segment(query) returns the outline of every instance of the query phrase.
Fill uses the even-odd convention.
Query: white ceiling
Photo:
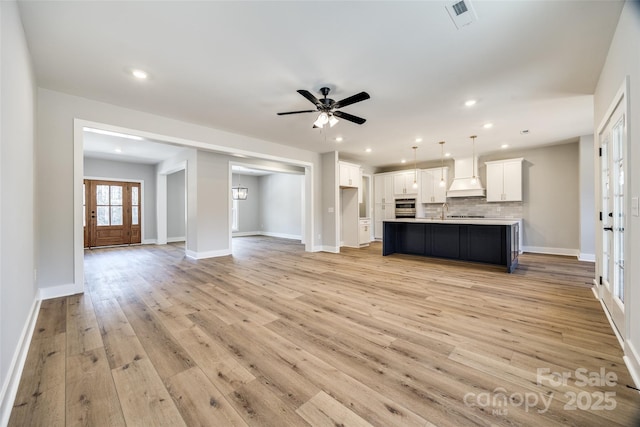
[[[132,162],[146,164],[155,164],[167,159],[171,158],[188,149],[184,147],[144,139],[140,140],[134,140],[117,136],[105,135],[84,131],[83,134],[83,147],[85,157],[119,161]]]
[[[469,135],[477,134],[476,150],[479,154],[498,150],[505,142],[513,148],[559,143],[593,132],[593,94],[622,6],[622,1],[473,1],[479,21],[458,31],[443,6],[452,2],[428,1],[337,1],[225,1],[22,1],[18,2],[39,86],[318,152],[337,150],[345,157],[373,166],[387,166],[399,163],[401,158],[413,160],[412,147],[419,136],[418,161],[440,158],[440,139],[455,158],[471,155]],[[297,88],[316,92],[325,84],[332,88],[331,97],[338,100],[364,90],[372,99],[346,107],[344,111],[368,119],[362,126],[343,121],[324,133],[311,127],[315,114],[277,116],[276,112],[312,109],[313,105],[296,92]],[[151,78],[139,82],[128,73],[133,68],[145,69]],[[463,106],[470,97],[479,101],[473,108]],[[495,125],[490,130],[482,127],[488,121]],[[335,136],[343,136],[344,142],[336,143]]]

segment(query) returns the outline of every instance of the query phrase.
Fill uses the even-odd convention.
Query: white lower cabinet
[[[371,238],[371,229],[370,231],[371,223],[371,219],[360,219],[359,224],[359,246],[368,246],[370,242]]]

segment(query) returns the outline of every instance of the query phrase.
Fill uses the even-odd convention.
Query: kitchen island
[[[383,224],[383,256],[398,253],[476,262],[506,266],[507,272],[511,273],[518,266],[520,220],[500,219],[404,219],[386,220]]]

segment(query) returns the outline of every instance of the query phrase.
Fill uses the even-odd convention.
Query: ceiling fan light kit
[[[319,90],[323,97],[319,99],[305,89],[296,91],[316,106],[316,110],[305,110],[276,113],[279,115],[287,115],[305,113],[319,112],[320,113],[316,120],[313,124],[313,128],[322,128],[328,124],[331,128],[339,122],[338,118],[346,120],[360,125],[366,122],[366,119],[343,112],[338,109],[370,98],[369,94],[364,91],[336,102],[335,100],[327,97],[330,91],[329,87],[323,87]]]

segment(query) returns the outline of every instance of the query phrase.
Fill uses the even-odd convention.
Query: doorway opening
[[[627,191],[628,187],[627,177],[628,161],[627,105],[628,83],[627,80],[614,99],[606,115],[603,123],[598,129],[599,159],[599,196],[600,221],[596,268],[598,297],[600,298],[613,327],[622,343],[626,338],[625,296],[628,292],[628,274],[625,270],[625,263],[628,252],[628,242],[625,238],[625,225],[628,209]]]

